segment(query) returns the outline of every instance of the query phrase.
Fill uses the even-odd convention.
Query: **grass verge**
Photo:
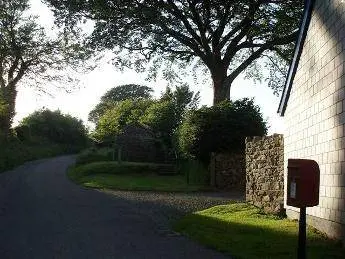
[[[187,184],[186,177],[182,175],[158,175],[161,170],[166,170],[167,165],[144,163],[123,162],[121,165],[116,162],[96,162],[88,164],[74,167],[71,167],[68,171],[68,177],[73,181],[84,186],[94,188],[101,188],[136,191],[151,191],[174,192],[187,192],[205,190],[207,189],[202,185],[197,185]]]
[[[175,224],[174,229],[205,245],[226,253],[236,258],[254,259],[271,258],[287,259],[297,258],[297,254],[298,222],[286,219],[282,219],[260,213],[259,209],[245,203],[234,203],[234,204],[218,206],[186,216]],[[307,258],[319,259],[324,258],[344,258],[345,249],[341,247],[341,244],[329,239],[324,235],[309,226],[307,232]]]
[[[23,141],[15,140],[7,142],[0,142],[0,173],[11,169],[24,163],[28,161],[45,158],[52,157],[59,155],[68,154],[73,154],[78,152],[82,147],[75,147],[75,146],[59,144],[50,142],[44,139],[36,139],[33,141]]]

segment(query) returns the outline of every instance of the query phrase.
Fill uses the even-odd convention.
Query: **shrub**
[[[15,133],[18,139],[22,141],[27,141],[31,139],[31,136],[30,127],[26,125],[20,125],[22,126],[18,126],[14,128]]]
[[[18,139],[13,138],[9,141],[4,142],[0,143],[1,150],[0,155],[0,172],[7,170],[31,160],[45,158],[68,153],[75,153],[77,150],[72,146],[66,144],[62,144],[52,143],[45,139],[37,137],[33,137],[30,141],[25,141],[23,142]]]
[[[229,153],[236,152],[244,153],[245,141],[245,136],[261,136],[267,133],[266,123],[262,117],[259,107],[254,104],[253,100],[245,99],[235,101],[226,101],[212,107],[202,107],[201,109],[193,111],[188,114],[178,130],[176,136],[177,145],[182,156],[202,161],[204,164],[208,164],[211,152],[225,152]]]
[[[81,120],[80,120],[69,115],[63,114],[59,111],[51,111],[46,109],[44,110],[37,111],[22,120],[19,126],[29,126],[31,135],[45,138],[54,143],[74,145],[82,146],[86,145],[87,141],[87,131]]]

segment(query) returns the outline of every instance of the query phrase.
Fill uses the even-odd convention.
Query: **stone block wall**
[[[245,156],[242,154],[217,154],[213,153],[211,157],[210,167],[211,175],[211,185],[220,189],[227,190],[245,190]]]
[[[345,40],[345,2],[341,0],[326,1],[322,0],[316,0],[303,49],[291,90],[284,117],[285,129],[284,133],[285,169],[289,158],[312,159],[320,165],[320,202],[318,206],[307,208],[308,222],[320,230],[335,238],[342,238],[345,243]],[[293,217],[300,210],[286,205],[288,216]]]
[[[284,203],[284,146],[283,135],[275,134],[276,135],[261,137],[246,137],[246,200],[254,205],[264,209],[264,211],[271,213],[279,213],[283,211]]]

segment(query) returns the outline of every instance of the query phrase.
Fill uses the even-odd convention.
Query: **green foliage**
[[[33,113],[24,119],[19,126],[14,129],[14,134],[9,137],[0,138],[0,145],[1,149],[0,156],[0,172],[22,164],[27,161],[64,154],[71,154],[79,152],[81,148],[85,148],[88,140],[86,130],[81,121],[68,115],[62,114],[58,111],[41,110]]]
[[[76,159],[76,164],[79,165],[86,164],[94,162],[107,161],[111,161],[113,157],[113,149],[107,148],[95,149],[97,148],[92,148],[84,150],[80,153],[79,153]]]
[[[139,118],[144,115],[148,107],[152,104],[152,100],[128,100],[130,99],[119,102],[113,109],[108,110],[103,114],[99,120],[93,135],[96,139],[104,141],[111,140],[117,135],[121,133],[124,127],[129,124],[139,124]]]
[[[174,92],[168,87],[159,100],[154,100],[142,98],[138,98],[133,100],[129,99],[119,102],[111,108],[106,110],[105,112],[98,121],[95,131],[93,133],[93,137],[98,140],[108,142],[112,142],[117,135],[121,134],[125,126],[131,124],[136,124],[148,127],[154,132],[158,142],[163,148],[167,156],[174,156],[174,149],[173,136],[183,117],[187,111],[194,108],[198,105],[199,97],[199,93],[194,94],[194,92],[189,90],[188,84],[177,86]]]
[[[70,144],[61,144],[53,143],[44,138],[33,137],[28,141],[20,141],[17,139],[13,138],[4,142],[0,142],[1,151],[0,154],[0,172],[7,170],[20,165],[28,161],[64,154],[71,154],[75,153],[79,151],[79,147],[68,145]]]
[[[261,136],[267,133],[266,123],[262,117],[259,107],[254,104],[253,100],[245,99],[234,101],[226,101],[212,107],[202,107],[201,109],[190,112],[179,128],[176,136],[179,149],[183,156],[198,159],[207,164],[208,163],[211,152],[244,152],[244,142],[246,136]]]
[[[162,139],[164,143],[170,147],[171,145],[171,137],[172,133],[176,128],[178,124],[177,123],[175,114],[174,105],[171,101],[157,101],[148,107],[145,113],[140,118],[140,122],[145,125],[149,126],[156,134],[158,138]]]
[[[128,84],[126,85],[121,85],[113,88],[106,92],[101,98],[100,102],[96,106],[89,114],[89,121],[97,123],[101,116],[108,110],[115,107],[119,101],[132,100],[150,99],[152,98],[151,94],[153,91],[150,87],[133,84]]]
[[[175,90],[173,91],[168,87],[161,97],[161,100],[168,100],[172,102],[174,104],[177,121],[181,121],[182,117],[187,110],[196,109],[199,103],[200,99],[200,93],[199,91],[195,93],[189,89],[189,88],[188,84],[180,84],[182,85],[177,85]]]
[[[284,259],[297,258],[298,222],[279,218],[269,215],[263,215],[259,209],[251,205],[243,203],[232,203],[234,204],[224,205],[214,207],[188,215],[183,218],[175,224],[174,230],[182,233],[204,245],[214,248],[235,258],[255,259],[268,258],[279,258]],[[345,251],[341,244],[329,239],[311,227],[307,227],[307,258],[319,259],[328,258],[343,258]]]
[[[80,120],[69,115],[62,114],[60,111],[40,110],[41,111],[36,111],[23,119],[20,124],[22,126],[29,126],[32,136],[37,136],[45,138],[52,142],[56,143],[74,145],[85,146],[87,143],[87,131],[81,120]]]
[[[121,67],[130,67],[142,71],[148,67],[153,77],[163,69],[163,75],[170,80],[173,75],[177,76],[183,73],[182,69],[192,65],[196,68],[208,69],[214,84],[218,101],[226,99],[232,82],[243,72],[248,71],[247,75],[256,79],[264,78],[261,65],[267,66],[276,72],[270,75],[280,74],[279,85],[280,89],[284,82],[288,64],[291,58],[303,10],[303,1],[299,0],[271,1],[247,0],[175,1],[157,1],[153,0],[137,1],[124,0],[96,1],[88,1],[72,0],[66,1],[46,0],[54,9],[58,22],[66,22],[71,29],[80,21],[86,18],[94,20],[94,31],[87,41],[95,50],[109,49],[114,51],[114,64]],[[283,71],[277,62],[284,60],[284,66]],[[262,62],[256,62],[259,58]],[[269,84],[276,88],[278,86]]]
[[[111,101],[116,102],[123,101],[129,99],[133,100],[144,99],[148,99],[152,98],[152,94],[153,90],[149,87],[140,85],[132,84],[127,84],[125,85],[121,85],[113,88],[108,91],[101,97],[101,101]]]
[[[116,103],[111,101],[101,101],[101,102],[97,104],[93,110],[91,110],[88,116],[88,120],[96,124],[97,124],[100,118],[106,111],[111,109],[115,107],[116,105]]]
[[[15,133],[18,139],[22,141],[26,141],[31,139],[31,131],[29,126],[25,125],[20,125],[22,126],[18,126],[14,128]]]
[[[81,48],[77,38],[70,35],[66,30],[62,32],[57,30],[54,37],[49,37],[46,33],[44,28],[38,25],[37,18],[27,13],[29,11],[30,5],[28,0],[2,0],[0,3],[0,92],[0,129],[5,135],[10,135],[10,130],[15,112],[15,108],[18,85],[31,86],[41,89],[47,81],[63,82],[63,87],[67,86],[72,87],[72,85],[67,83],[74,81],[68,72],[68,68],[75,70],[85,70],[90,67],[86,65],[84,61],[89,58],[91,53],[85,47]]]
[[[149,126],[156,134],[158,138],[162,140],[166,147],[170,149],[173,148],[173,135],[179,125],[182,121],[183,117],[188,110],[194,109],[197,107],[199,100],[199,92],[195,93],[189,89],[189,85],[185,84],[183,85],[177,86],[175,90],[173,91],[168,87],[159,100],[153,103],[146,111],[144,115],[140,118],[140,122],[145,125]]]

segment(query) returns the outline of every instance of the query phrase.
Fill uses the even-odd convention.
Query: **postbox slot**
[[[290,183],[290,193],[289,191],[290,198],[296,199],[297,193],[297,185],[295,177]]]

